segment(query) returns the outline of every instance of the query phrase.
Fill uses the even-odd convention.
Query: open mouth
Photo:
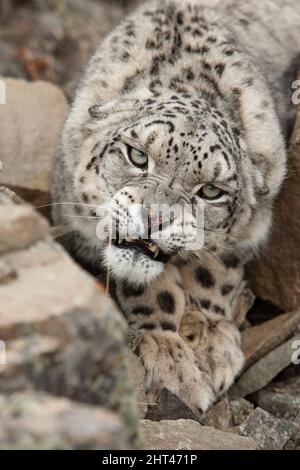
[[[138,239],[134,239],[130,237],[126,237],[125,239],[120,239],[118,233],[115,240],[113,240],[113,244],[118,248],[123,248],[130,249],[141,252],[147,256],[152,260],[162,262],[167,262],[170,258],[172,256],[164,252],[151,240],[145,240],[140,238]]]

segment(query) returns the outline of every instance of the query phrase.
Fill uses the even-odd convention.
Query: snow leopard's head
[[[279,186],[278,182],[272,186],[269,182],[265,162],[256,162],[254,156],[248,153],[240,132],[230,121],[227,115],[201,99],[169,94],[142,100],[122,100],[94,106],[86,111],[86,122],[82,129],[80,145],[75,143],[75,130],[70,124],[65,140],[73,139],[74,161],[67,170],[72,174],[72,199],[77,202],[71,220],[74,228],[79,231],[96,251],[101,252],[108,267],[115,277],[137,283],[148,283],[162,272],[165,262],[175,255],[201,257],[201,250],[206,249],[221,255],[228,247],[245,248],[254,247],[264,239],[268,231],[271,214],[271,202]]]

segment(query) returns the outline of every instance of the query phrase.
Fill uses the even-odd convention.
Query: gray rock
[[[245,357],[245,362],[244,369],[248,369],[253,364],[295,334],[297,330],[298,325],[300,325],[300,310],[279,315],[272,319],[264,322],[259,325],[249,328],[242,332],[242,347]]]
[[[274,381],[268,386],[268,390],[276,392],[289,394],[293,396],[300,396],[300,369],[299,364],[293,364],[287,369],[278,377],[276,381]]]
[[[156,421],[167,420],[192,419],[201,422],[201,416],[196,414],[175,395],[168,390],[167,389],[163,389],[157,401],[157,403],[153,404],[148,403],[148,407],[147,411],[146,418]]]
[[[99,404],[108,409],[118,412],[125,422],[130,446],[140,446],[135,395],[129,373],[125,322],[111,299],[98,289],[96,281],[78,266],[74,262],[50,237],[48,224],[30,206],[0,204],[0,214],[2,226],[8,228],[0,232],[0,262],[9,266],[16,275],[0,284],[0,339],[6,342],[7,356],[7,363],[0,367],[0,392],[7,394],[30,388],[68,397],[77,401]],[[20,230],[14,232],[11,228],[20,226]]]
[[[242,424],[253,411],[254,409],[254,405],[250,402],[246,400],[243,398],[236,398],[238,399],[231,400],[230,403],[230,408],[232,425],[234,426],[238,426]]]
[[[248,369],[241,377],[235,385],[231,388],[230,392],[231,396],[236,397],[236,396],[243,397],[262,389],[267,385],[284,369],[291,363],[293,350],[292,346],[296,338],[292,338],[269,353]]]
[[[287,442],[284,447],[284,450],[300,450],[300,428],[298,425],[296,429],[295,428],[295,433]]]
[[[251,438],[243,437],[230,433],[217,430],[211,427],[203,426],[193,420],[183,419],[177,420],[168,420],[157,422],[146,420],[141,421],[146,441],[146,448],[150,450],[166,450],[170,449],[175,450],[252,450],[256,449],[255,441]]]
[[[250,437],[254,439],[259,449],[272,450],[278,450],[283,449],[286,443],[295,435],[296,429],[295,425],[284,420],[280,420],[267,412],[257,407],[242,424],[239,428],[239,431],[242,436]]]
[[[270,413],[279,418],[290,420],[296,424],[300,425],[300,395],[296,396],[284,393],[278,393],[270,391],[262,390],[255,395],[255,400],[260,407]]]
[[[60,450],[65,449],[116,450],[125,449],[130,447],[124,425],[116,413],[111,412],[99,407],[86,405],[71,401],[65,398],[59,398],[40,392],[23,392],[8,396],[0,395],[0,411],[1,415],[0,430],[0,449],[18,449],[51,450],[56,449]]]

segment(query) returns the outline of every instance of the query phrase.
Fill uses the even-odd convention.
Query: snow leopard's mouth
[[[120,239],[118,232],[116,238],[116,239],[112,241],[113,245],[118,248],[134,250],[142,253],[151,259],[155,261],[166,263],[174,253],[170,254],[164,252],[151,240],[147,240],[139,238],[140,239],[135,239],[128,237],[124,239]]]

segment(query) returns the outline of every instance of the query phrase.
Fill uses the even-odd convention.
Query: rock
[[[30,381],[26,380],[26,374],[23,373],[22,368],[31,362],[45,361],[59,352],[61,349],[62,344],[57,338],[50,336],[43,336],[36,334],[37,335],[6,341],[6,362],[1,367],[0,377],[3,381],[7,380],[7,385],[9,388],[9,383],[13,383],[12,390],[23,389],[30,385]],[[2,387],[6,392],[10,389]]]
[[[284,393],[278,393],[266,390],[262,390],[255,395],[255,400],[259,407],[267,411],[272,414],[276,417],[292,421],[300,426],[300,395],[296,396]]]
[[[148,403],[146,418],[154,421],[169,420],[188,419],[192,419],[200,422],[201,418],[200,415],[197,415],[175,395],[168,390],[164,388],[158,398],[157,403]]]
[[[290,142],[288,157],[289,165],[288,177],[286,179],[276,204],[270,241],[261,252],[260,256],[251,264],[250,272],[251,282],[251,287],[257,297],[270,301],[281,308],[285,311],[293,310],[298,308],[300,303],[300,254],[299,250],[300,240],[300,219],[296,215],[300,210],[300,189],[299,185],[300,173],[300,106],[298,106],[295,127]]]
[[[118,415],[102,408],[73,402],[65,398],[57,398],[41,392],[23,392],[8,396],[0,395],[0,412],[1,416],[0,429],[0,449],[11,450],[33,450],[45,450],[82,449],[97,450],[101,449],[110,450],[129,449],[129,444],[124,426]]]
[[[300,427],[298,426],[296,430],[295,428],[295,433],[287,442],[284,446],[283,450],[300,450]]]
[[[141,422],[146,441],[146,448],[149,450],[165,450],[169,449],[176,450],[254,450],[256,445],[253,439],[243,437],[230,433],[217,430],[211,427],[203,426],[193,420],[183,419],[177,420],[168,420],[157,422],[146,420],[142,420]]]
[[[12,204],[0,204],[0,218],[1,222],[0,241],[0,255],[15,250],[24,249],[38,240],[46,238],[49,233],[49,228],[46,220],[39,217],[37,213],[32,210],[29,206]]]
[[[250,402],[243,398],[238,398],[230,401],[230,405],[231,421],[233,426],[238,426],[242,424],[252,412],[254,409],[254,405]]]
[[[0,368],[0,393],[11,393],[30,388],[68,397],[77,401],[99,404],[113,411],[117,411],[125,422],[131,446],[140,446],[140,439],[137,425],[137,414],[135,397],[129,373],[125,322],[109,297],[99,290],[94,279],[84,271],[66,254],[62,248],[50,239],[48,223],[27,205],[4,204],[0,203],[1,230],[0,235],[0,262],[9,267],[16,274],[0,285],[0,339],[6,342],[7,356],[7,363]],[[24,230],[11,231],[12,226],[18,226],[21,217],[24,224]],[[8,227],[3,233],[2,227]],[[10,210],[2,210],[7,206]]]
[[[17,276],[16,271],[6,262],[2,260],[0,262],[0,283],[5,283],[10,281]]]
[[[248,369],[252,364],[256,362],[269,352],[281,344],[294,333],[297,327],[300,323],[300,312],[298,309],[297,311],[280,315],[273,319],[248,329],[242,332],[242,348],[245,355],[245,364],[244,369]]]
[[[201,420],[201,424],[212,427],[218,429],[222,431],[226,431],[230,427],[231,421],[231,413],[230,404],[227,396],[217,403],[207,412],[205,417]]]
[[[300,396],[300,370],[299,365],[290,366],[290,369],[286,369],[277,379],[276,381],[271,384],[268,388],[268,390],[281,393],[288,394],[295,396]]]
[[[297,430],[293,424],[287,421],[279,420],[260,408],[256,408],[248,418],[242,424],[239,429],[241,435],[244,436],[253,438],[257,444],[257,448],[265,450],[281,450],[285,445],[295,434]]]
[[[0,107],[0,160],[3,164],[3,168],[0,174],[0,183],[14,190],[19,195],[37,206],[49,203],[49,193],[52,165],[58,138],[68,110],[66,98],[60,89],[51,83],[38,81],[34,83],[16,79],[2,78],[6,86],[6,104]]]
[[[292,348],[295,338],[293,338],[274,349],[247,370],[230,390],[230,395],[234,397],[238,396],[243,397],[262,389],[271,382],[274,377],[275,377],[291,363],[293,350]]]

